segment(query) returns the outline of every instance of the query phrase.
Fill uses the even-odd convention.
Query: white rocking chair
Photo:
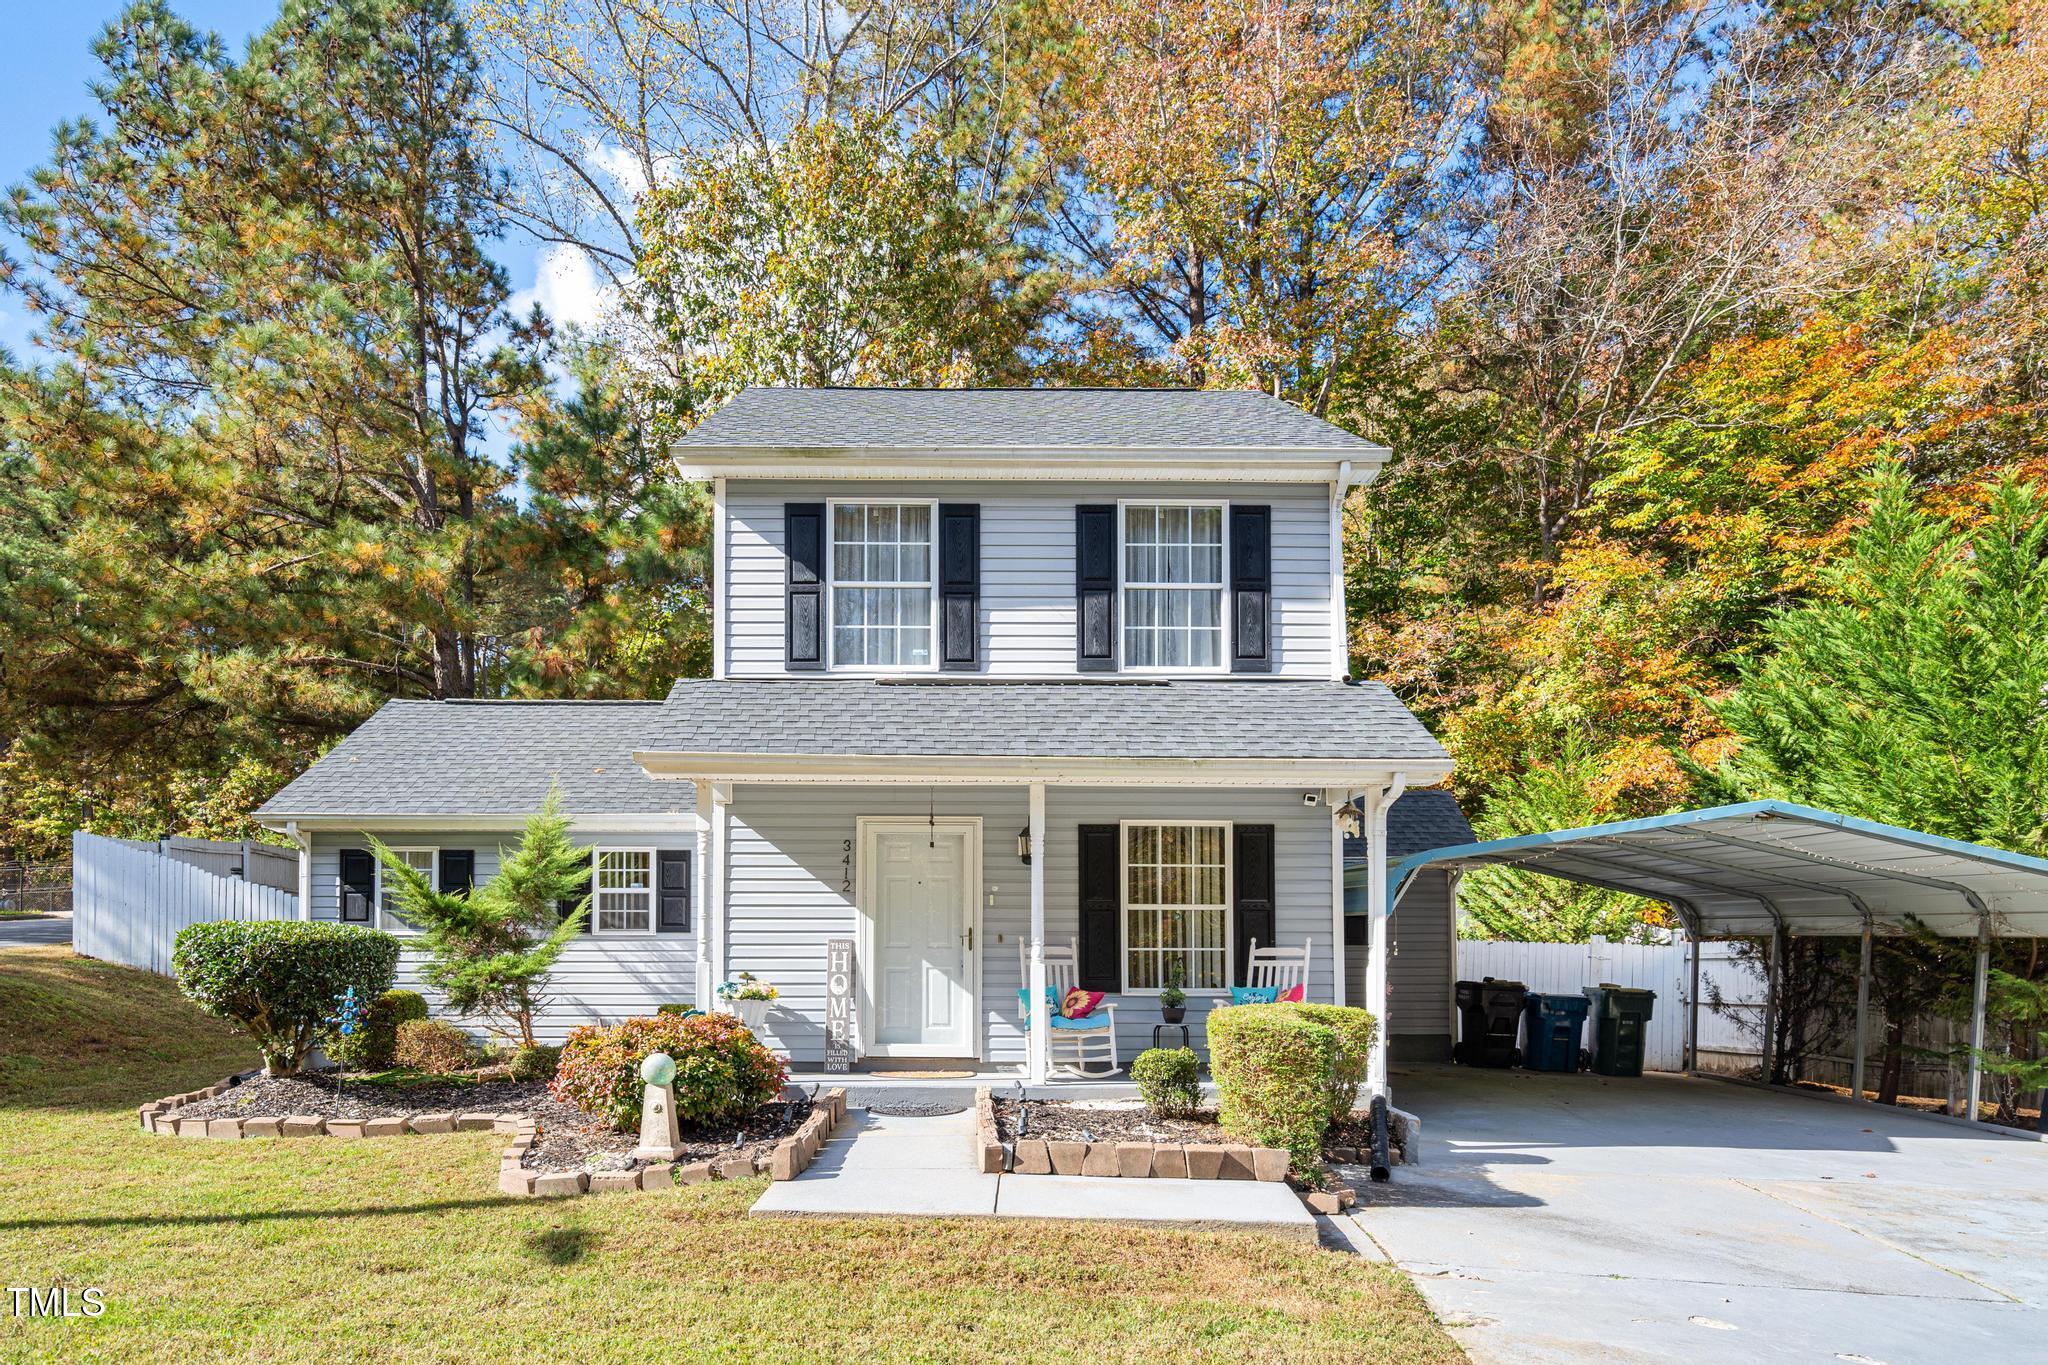
[[[1311,957],[1312,940],[1305,939],[1300,949],[1274,947],[1260,948],[1255,938],[1251,943],[1247,969],[1247,985],[1254,988],[1272,987],[1282,996],[1297,985],[1302,987],[1305,995]]]
[[[1116,1040],[1115,1005],[1106,999],[1085,1019],[1069,1020],[1054,1010],[1048,1012],[1048,1067],[1057,1066],[1080,1078],[1100,1078],[1117,1074],[1120,1069]],[[1062,1000],[1075,988],[1078,977],[1077,942],[1071,939],[1065,946],[1047,945],[1044,950],[1045,981],[1053,1000]],[[1025,984],[1019,993],[1023,1027],[1028,1038],[1031,1028],[1029,989],[1030,971],[1028,942],[1020,940],[1021,979]],[[1090,1065],[1105,1068],[1090,1071]]]

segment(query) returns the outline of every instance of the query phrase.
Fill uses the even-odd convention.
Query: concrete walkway
[[[1133,1222],[1169,1226],[1258,1231],[1312,1244],[1317,1238],[1316,1222],[1286,1185],[1243,1181],[1142,1180],[981,1174],[973,1158],[974,1116],[971,1108],[957,1115],[906,1118],[855,1110],[807,1171],[795,1181],[773,1183],[752,1208],[752,1214],[782,1216],[892,1216],[1033,1218]]]
[[[1354,1224],[1413,1279],[1475,1362],[1773,1361],[1934,1362],[2035,1358],[2048,1336],[2048,1257],[2040,1250],[2048,1216],[2048,1146],[1869,1106],[1854,1106],[1669,1075],[1630,1080],[1442,1067],[1395,1074],[1396,1097],[1423,1120],[1424,1162],[1380,1186],[1361,1184]]]

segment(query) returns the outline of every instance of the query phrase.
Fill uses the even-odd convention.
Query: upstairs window
[[[1220,504],[1125,504],[1123,510],[1123,623],[1124,667],[1138,669],[1220,669],[1224,663],[1224,507]]]
[[[831,607],[832,661],[836,667],[875,668],[928,668],[932,666],[933,564],[934,505],[929,503],[834,503],[831,508]]]

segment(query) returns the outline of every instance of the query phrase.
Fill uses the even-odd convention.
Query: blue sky
[[[82,4],[27,4],[9,7],[6,41],[0,44],[0,185],[16,185],[48,157],[51,131],[59,121],[98,113],[88,87],[100,72],[89,45],[121,8],[119,0],[87,0]],[[197,27],[219,33],[232,51],[239,52],[249,36],[276,12],[276,0],[172,0],[176,11]],[[32,328],[17,300],[0,294],[0,347],[26,363],[37,358],[27,342]],[[499,254],[518,290],[534,286],[535,254],[531,243],[514,235],[500,244]],[[18,244],[0,232],[0,245],[16,256]]]

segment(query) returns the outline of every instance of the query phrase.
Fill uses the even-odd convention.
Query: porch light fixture
[[[1019,861],[1028,866],[1031,862],[1032,849],[1031,844],[1030,830],[1028,826],[1019,831],[1017,835],[1017,850]]]

